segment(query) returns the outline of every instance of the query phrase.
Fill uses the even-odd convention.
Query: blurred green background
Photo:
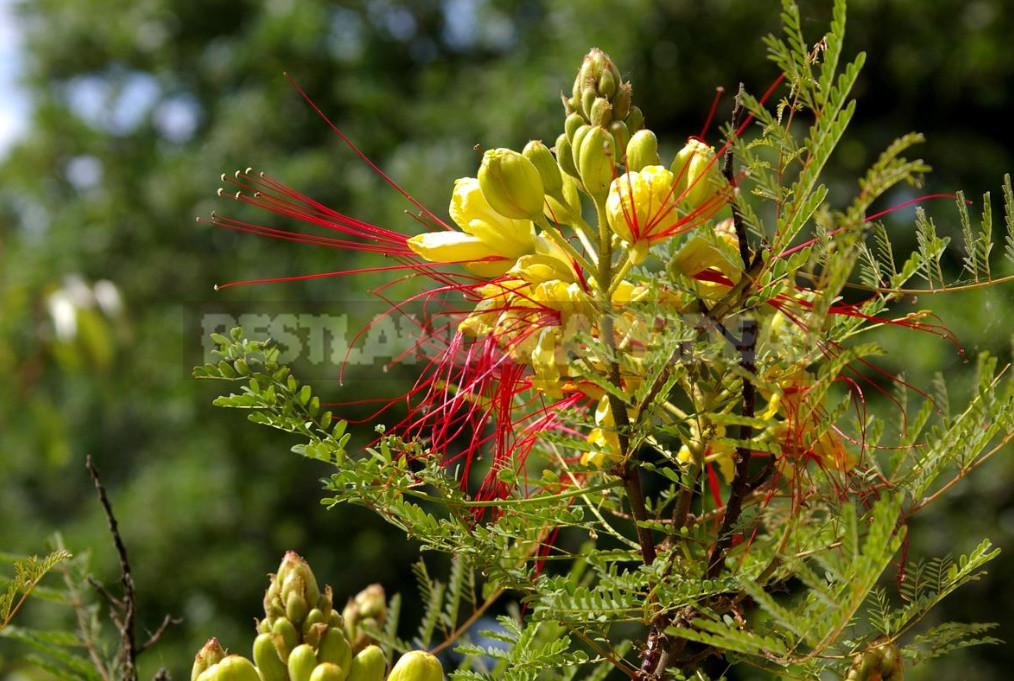
[[[337,278],[213,292],[214,283],[382,265],[383,261],[323,248],[265,240],[194,222],[212,209],[245,215],[215,196],[220,173],[251,165],[350,215],[396,229],[414,230],[407,204],[347,151],[281,75],[286,70],[364,151],[424,204],[443,214],[454,178],[474,174],[480,159],[473,145],[521,147],[530,137],[553,141],[563,126],[558,92],[568,89],[583,54],[594,45],[607,50],[634,84],[634,97],[670,155],[687,135],[699,132],[717,85],[761,92],[777,74],[765,57],[761,37],[779,28],[776,0],[625,1],[461,0],[326,2],[319,0],[14,0],[4,3],[4,36],[19,38],[22,87],[32,103],[25,127],[0,159],[0,468],[0,551],[39,552],[56,529],[74,552],[92,550],[92,566],[107,584],[116,581],[115,557],[83,463],[93,455],[110,490],[132,558],[144,628],[155,629],[165,612],[185,619],[142,659],[142,679],[165,664],[176,678],[186,678],[193,653],[211,634],[237,650],[247,647],[268,573],[288,548],[306,555],[321,580],[335,586],[338,602],[373,580],[405,592],[415,548],[367,514],[346,507],[327,513],[317,502],[323,467],[288,453],[292,441],[209,404],[219,387],[190,379],[191,366],[202,361],[201,317],[215,310],[348,312],[356,329],[373,308],[349,304],[382,279]],[[1004,0],[852,0],[846,53],[870,52],[858,89],[859,113],[830,170],[835,202],[847,201],[857,176],[894,137],[914,129],[929,135],[920,153],[934,168],[925,193],[964,189],[972,198],[997,189],[1014,162],[1010,113],[1014,108],[1014,6]],[[1014,640],[1014,467],[1010,455],[999,457],[912,525],[912,555],[966,551],[985,535],[1006,550],[986,579],[953,598],[940,617],[1002,623],[999,637]],[[1014,286],[921,299],[960,339],[969,355],[990,348],[1009,360]],[[886,333],[884,367],[927,387],[940,370],[960,406],[963,377],[971,371],[950,345],[931,336]],[[984,646],[912,671],[910,679],[1006,679],[1014,662],[1014,648]],[[830,0],[801,2],[806,29],[814,43],[828,26]],[[22,649],[0,639],[0,679],[26,673]],[[913,246],[910,210],[887,220],[901,253]],[[954,208],[946,200],[927,206],[942,231],[958,237]],[[352,382],[340,396],[395,387],[398,373],[375,386]],[[0,91],[0,108],[14,107],[13,94]],[[46,612],[28,610],[24,622],[44,620]],[[717,115],[724,121],[732,104],[727,96]],[[912,197],[899,192],[885,206]],[[956,243],[949,261],[961,262]]]

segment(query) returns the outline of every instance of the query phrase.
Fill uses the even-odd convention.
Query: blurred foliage
[[[192,219],[213,209],[218,174],[240,166],[266,170],[321,202],[376,224],[413,230],[406,204],[347,151],[281,75],[286,70],[363,150],[423,203],[442,212],[455,177],[472,174],[480,161],[472,146],[521,146],[558,116],[559,92],[587,49],[595,44],[610,53],[635,83],[635,97],[669,154],[687,135],[699,132],[717,85],[763,90],[776,74],[759,41],[777,26],[777,2],[695,0],[558,3],[550,0],[299,1],[147,0],[32,0],[19,6],[26,50],[25,84],[35,104],[29,133],[0,164],[0,405],[0,549],[38,553],[46,535],[60,528],[71,550],[93,549],[93,567],[106,582],[115,579],[115,558],[83,462],[90,452],[104,471],[133,560],[144,626],[154,630],[165,613],[186,617],[141,667],[143,679],[164,663],[179,678],[209,631],[236,645],[260,599],[262,577],[285,548],[303,553],[341,598],[378,579],[393,593],[408,576],[412,546],[350,509],[326,515],[317,503],[322,468],[287,452],[289,443],[210,407],[211,389],[189,379],[191,366],[202,362],[200,318],[223,300],[254,311],[270,300],[342,306],[381,280],[337,277],[213,293],[213,283],[362,267],[333,251],[212,230]],[[1014,169],[1014,145],[1005,114],[1014,108],[1014,7],[1004,0],[852,0],[847,53],[866,50],[871,57],[857,88],[860,104],[848,145],[835,160],[841,190],[893,138],[914,128],[928,135],[923,155],[934,168],[926,192],[998,189],[1003,172]],[[1011,457],[1000,457],[912,529],[913,540],[927,552],[964,551],[985,534],[1006,550],[993,574],[941,615],[958,620],[1001,620],[1001,638],[1014,627],[1014,506]],[[988,347],[1009,358],[1012,287],[946,295],[931,302],[971,355]],[[927,385],[938,368],[955,391],[968,367],[951,346],[935,338],[884,338],[891,352],[883,366]],[[944,661],[932,670],[933,678],[1001,679],[1014,660],[1010,647],[983,647]],[[830,3],[806,0],[801,7],[814,26],[826,26]],[[18,670],[18,649],[0,641],[0,678]],[[103,304],[104,281],[119,294],[119,308]],[[911,213],[900,210],[890,226],[910,231]],[[369,409],[352,406],[344,416],[363,419]],[[24,616],[45,620],[52,613],[31,608]],[[731,96],[718,108],[718,121],[729,115]]]

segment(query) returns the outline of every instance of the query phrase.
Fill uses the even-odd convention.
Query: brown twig
[[[169,626],[179,624],[182,622],[182,618],[174,618],[167,614],[160,625],[142,645],[138,649],[138,654],[142,653],[158,641],[162,637]],[[161,672],[166,670],[159,670]]]
[[[119,530],[118,524],[106,491],[90,454],[86,460],[86,467],[91,477],[107,519],[109,529],[119,558],[123,596],[118,598],[96,580],[89,578],[89,582],[108,603],[110,618],[116,626],[120,635],[120,647],[119,656],[121,671],[122,681],[138,681],[137,656],[160,639],[169,625],[180,622],[167,615],[159,627],[146,642],[138,646],[135,632],[137,607],[135,588],[126,547]],[[156,681],[163,681],[169,678],[168,672],[163,668],[155,676]]]
[[[725,555],[732,543],[734,527],[739,518],[744,500],[751,490],[749,481],[750,447],[740,444],[737,448],[737,458],[734,476],[726,509],[715,546],[710,556],[706,577],[711,580],[720,574],[724,566]],[[742,415],[745,421],[752,420],[754,416],[756,395],[755,387],[752,377],[756,371],[756,363],[757,321],[750,319],[743,322],[741,340],[736,348],[740,351],[740,366],[745,373],[742,385]],[[745,422],[739,426],[739,442],[747,442],[753,438],[753,427]]]
[[[738,241],[740,255],[745,269],[749,268],[751,259],[746,227],[741,213],[737,205],[734,193],[729,202],[732,213],[733,222]],[[731,141],[724,155],[721,171],[733,192],[736,185],[734,173],[733,154]],[[740,83],[733,110],[731,124],[734,129],[738,128],[744,111],[742,97],[745,91],[744,83]]]

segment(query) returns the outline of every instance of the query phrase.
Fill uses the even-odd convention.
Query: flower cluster
[[[190,681],[384,681],[387,668],[386,656],[368,633],[382,628],[387,610],[383,588],[375,584],[354,596],[341,614],[333,608],[331,587],[320,590],[308,563],[291,550],[285,555],[277,573],[270,576],[270,585],[264,596],[264,618],[257,623],[258,634],[253,644],[252,660],[236,654],[231,655],[212,637],[195,656]],[[423,651],[410,651],[401,657],[387,676],[386,681],[441,681],[444,675],[438,659]]]
[[[337,213],[261,174],[237,173],[235,199],[340,232],[342,237],[311,237],[214,216],[215,224],[281,238],[386,254],[414,274],[429,276],[440,285],[418,296],[426,301],[457,292],[466,305],[445,312],[446,324],[427,322],[418,347],[426,346],[432,359],[408,395],[409,414],[387,432],[445,457],[449,464],[463,459],[465,479],[473,459],[492,444],[492,457],[480,494],[492,497],[511,493],[502,471],[523,472],[528,454],[545,430],[570,430],[560,415],[573,407],[588,414],[584,452],[572,461],[593,470],[614,468],[632,455],[630,424],[652,418],[683,427],[684,436],[675,448],[652,443],[676,465],[715,463],[731,480],[736,444],[704,419],[691,419],[671,401],[652,411],[640,395],[659,376],[652,352],[672,341],[674,320],[697,333],[715,330],[701,310],[742,299],[748,266],[729,207],[736,194],[736,179],[720,170],[721,152],[693,135],[668,163],[660,157],[657,139],[632,101],[632,88],[606,54],[596,48],[585,57],[565,106],[564,128],[552,147],[533,139],[520,151],[502,148],[485,151],[476,176],[455,180],[448,211],[451,225],[416,203],[431,230],[411,237]],[[800,365],[781,356],[776,346],[763,376],[770,403],[764,417],[771,453],[792,452],[792,461],[814,460],[843,470],[852,464],[799,383]],[[806,329],[805,313],[785,316],[804,294],[775,296],[762,318],[768,347],[795,327]],[[346,139],[350,147],[400,192],[409,196]],[[448,342],[437,341],[433,330],[447,331]],[[731,402],[707,408],[730,409]]]

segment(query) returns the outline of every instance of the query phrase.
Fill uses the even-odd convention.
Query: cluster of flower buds
[[[386,669],[384,652],[368,638],[363,626],[376,629],[382,626],[387,612],[383,589],[375,584],[351,599],[345,610],[348,620],[332,608],[332,588],[328,586],[321,592],[308,563],[294,552],[287,552],[276,575],[272,575],[264,600],[265,618],[258,622],[251,660],[239,655],[230,655],[213,638],[196,654],[190,681],[383,681]],[[401,658],[388,678],[398,681],[442,681],[443,675],[439,660],[422,651],[412,651]]]
[[[582,117],[586,123],[607,128],[614,122],[627,120],[633,114],[633,123],[643,123],[643,117],[637,107],[631,107],[632,86],[630,82],[624,82],[617,67],[607,54],[598,48],[593,48],[585,57],[574,82],[571,97],[562,97],[567,115],[576,114]]]
[[[631,106],[631,83],[622,81],[617,67],[605,53],[594,48],[585,58],[574,83],[572,97],[563,99],[567,115],[564,132],[556,140],[555,151],[560,168],[568,175],[580,181],[587,192],[597,199],[603,198],[616,174],[615,168],[626,156],[633,136],[638,139],[635,155],[639,161],[651,157],[650,141],[654,139],[653,133],[638,135],[644,125],[643,115],[637,107]]]
[[[357,653],[367,647],[372,641],[368,632],[372,630],[380,630],[384,625],[388,612],[385,593],[383,587],[379,584],[372,584],[361,591],[348,601],[343,611],[342,616],[344,620],[346,634],[351,644],[353,652]]]
[[[653,343],[654,328],[629,310],[631,304],[648,295],[648,289],[625,280],[602,283],[596,263],[624,248],[627,262],[616,267],[623,270],[646,261],[654,247],[703,224],[706,235],[692,237],[671,257],[670,270],[696,282],[698,297],[721,296],[741,278],[743,268],[732,229],[713,229],[706,224],[725,205],[729,189],[721,175],[714,149],[697,138],[690,138],[668,168],[663,164],[656,135],[644,126],[643,114],[631,104],[631,84],[622,80],[618,68],[604,52],[595,48],[583,60],[570,97],[563,97],[567,116],[553,150],[537,139],[529,142],[521,152],[503,148],[485,151],[477,176],[456,180],[448,212],[459,229],[410,237],[407,245],[423,259],[442,264],[457,264],[490,281],[471,290],[480,296],[473,311],[458,327],[466,337],[492,338],[516,363],[532,368],[531,387],[554,399],[574,390],[599,400],[593,375],[605,370],[590,359],[574,362],[570,344],[581,337],[600,335],[601,302],[594,289],[606,286],[613,305],[616,345],[625,349],[621,388],[632,391],[641,379],[638,353]],[[600,405],[589,441],[597,448],[582,459],[587,465],[603,467],[612,463],[620,451],[609,405]],[[595,229],[584,220],[581,191],[595,201],[597,218],[605,222]],[[654,290],[652,296],[677,310],[693,301],[679,298],[679,292]],[[576,250],[572,235],[584,246],[584,257]],[[355,619],[346,612],[346,626]]]
[[[894,643],[879,643],[874,641],[870,647],[855,656],[853,663],[846,675],[845,681],[904,681],[904,672],[902,660],[899,648]]]

